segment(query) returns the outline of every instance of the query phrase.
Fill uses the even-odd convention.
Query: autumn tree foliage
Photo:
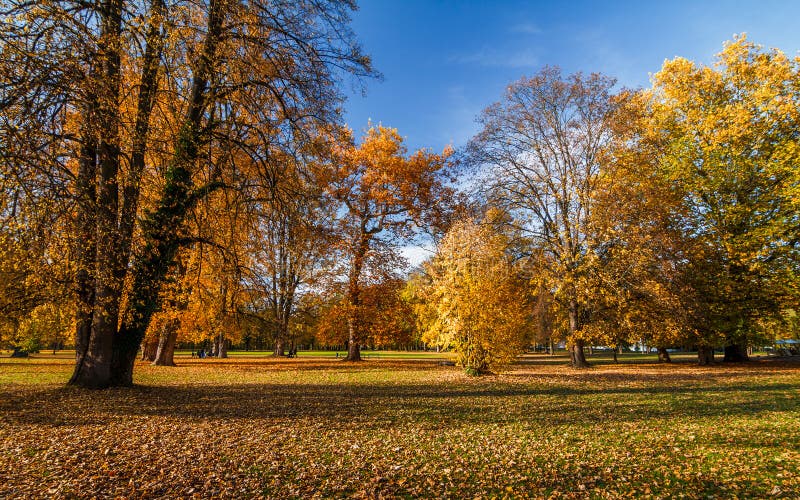
[[[798,155],[797,131],[800,126],[800,64],[777,49],[766,50],[741,36],[726,44],[713,66],[704,66],[679,58],[667,62],[655,76],[653,88],[649,93],[651,118],[645,131],[663,145],[658,158],[657,175],[678,193],[683,210],[679,222],[692,249],[685,256],[690,286],[699,300],[691,319],[693,328],[707,336],[723,337],[725,345],[725,361],[747,360],[748,336],[757,330],[760,322],[781,316],[782,305],[792,302],[792,277],[797,267],[798,232]]]
[[[671,183],[656,174],[656,166],[663,144],[640,134],[650,116],[646,98],[640,93],[624,92],[618,96],[619,106],[612,122],[613,137],[602,153],[602,167],[594,194],[594,206],[588,223],[594,240],[590,257],[592,261],[584,280],[585,290],[592,303],[591,320],[586,333],[593,343],[613,347],[640,342],[658,348],[662,359],[669,360],[666,348],[686,342],[692,335],[689,305],[693,296],[686,281],[686,255],[691,244],[683,236],[683,228],[679,222],[684,216],[684,210]]]
[[[529,78],[523,78],[509,86],[503,100],[487,108],[478,119],[482,129],[467,146],[473,162],[490,168],[491,202],[505,210],[513,217],[512,225],[529,239],[534,279],[541,280],[545,287],[553,290],[555,299],[566,313],[571,360],[574,367],[588,366],[584,354],[585,328],[592,305],[585,301],[584,278],[593,261],[591,254],[594,241],[589,223],[601,168],[601,155],[612,136],[611,122],[618,106],[612,92],[615,80],[599,74],[564,76],[559,69],[550,67]]]
[[[17,179],[37,177],[26,173],[42,173],[47,182],[31,187],[46,195],[68,197],[72,202],[70,237],[74,243],[74,287],[77,295],[76,364],[71,383],[88,387],[131,385],[135,353],[159,304],[159,289],[185,239],[184,229],[187,215],[200,199],[223,186],[218,177],[200,177],[201,166],[213,161],[211,172],[220,173],[231,164],[229,152],[239,151],[257,160],[265,134],[258,124],[287,125],[308,119],[334,120],[339,97],[334,84],[342,74],[371,75],[370,60],[362,55],[347,24],[353,2],[246,2],[215,0],[206,3],[110,0],[94,3],[72,1],[31,3],[4,0],[0,30],[0,72],[8,76],[0,103],[0,138],[9,152],[3,156],[3,170],[18,173]],[[155,189],[145,198],[144,187]],[[219,154],[205,155],[210,148]]]
[[[431,215],[450,191],[443,183],[451,151],[447,149],[439,155],[422,149],[409,155],[397,130],[379,125],[368,129],[360,144],[347,146],[336,158],[330,176],[330,195],[344,206],[339,228],[343,243],[341,248],[346,265],[347,284],[345,294],[347,307],[348,349],[347,361],[360,361],[360,346],[365,338],[364,318],[360,314],[364,281],[372,271],[379,270],[387,261],[396,261],[398,244],[412,237],[414,229],[425,226]]]
[[[58,215],[63,209],[63,201],[43,198],[15,183],[13,178],[4,174],[0,178],[0,346],[24,352],[37,351],[43,347],[60,346],[69,343],[70,336],[64,331],[71,326],[74,311],[69,288],[71,261],[62,257],[68,254],[67,241],[56,236],[64,229]]]
[[[390,348],[406,345],[416,340],[419,336],[413,308],[403,293],[406,285],[405,280],[392,276],[363,284],[360,290],[360,302],[355,315],[359,318],[361,330],[360,343],[374,348]],[[338,293],[321,297],[315,332],[315,340],[323,345],[335,346],[348,344],[350,336],[348,318],[353,315],[352,306],[344,293]]]
[[[530,337],[533,307],[527,291],[529,287],[508,251],[508,238],[492,224],[468,220],[455,223],[438,246],[436,255],[424,265],[425,280],[416,293],[422,300],[422,307],[418,307],[425,330],[422,338],[430,344],[448,348],[452,347],[458,355],[458,364],[473,374],[481,374],[511,362],[523,351]]]
[[[242,275],[245,296],[241,311],[251,322],[255,328],[266,331],[272,343],[274,356],[283,356],[294,339],[291,330],[301,297],[315,289],[324,288],[331,278],[337,240],[335,222],[337,204],[326,191],[325,180],[333,146],[329,132],[319,129],[311,129],[302,137],[297,137],[289,144],[273,148],[258,176],[260,180],[256,188],[251,188],[246,203],[249,207],[251,225],[248,230],[246,260]]]

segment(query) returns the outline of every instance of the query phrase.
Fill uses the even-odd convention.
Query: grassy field
[[[727,498],[800,497],[800,363],[765,358],[748,364],[701,368],[689,363],[657,365],[632,356],[615,366],[605,357],[590,370],[574,371],[565,366],[565,357],[527,356],[503,374],[471,379],[455,367],[439,366],[437,360],[375,359],[356,364],[302,355],[294,360],[236,356],[226,360],[197,360],[179,356],[177,368],[136,366],[136,388],[89,391],[62,387],[71,370],[70,357],[45,355],[28,359],[0,359],[0,498],[147,497],[393,498],[647,497]]]
[[[361,355],[366,359],[405,359],[436,360],[451,359],[452,353],[437,353],[434,351],[382,351],[362,350]],[[297,357],[332,358],[343,357],[348,353],[344,350],[335,351],[325,350],[305,350],[297,352]],[[229,351],[229,357],[268,357],[272,355],[272,351]],[[191,351],[187,350],[176,351],[176,356],[181,357],[191,357]]]

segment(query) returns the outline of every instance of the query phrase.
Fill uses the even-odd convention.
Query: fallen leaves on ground
[[[26,360],[0,363],[2,398],[0,402],[0,497],[51,498],[265,497],[269,498],[398,497],[480,498],[559,497],[797,497],[800,493],[800,365],[769,362],[702,368],[687,364],[602,366],[577,372],[532,355],[503,375],[476,378],[464,376],[458,369],[421,361],[370,361],[357,364],[309,359],[273,360],[181,361],[178,368],[137,365],[137,387],[96,391],[67,388],[51,381],[68,379],[70,362]]]

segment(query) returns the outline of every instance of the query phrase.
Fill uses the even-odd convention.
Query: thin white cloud
[[[449,58],[449,61],[458,64],[475,65],[485,67],[520,68],[527,68],[534,67],[539,65],[539,55],[532,49],[526,49],[515,51],[501,51],[494,49],[483,48],[472,53],[456,55]]]
[[[533,23],[529,22],[526,22],[517,24],[511,26],[509,31],[512,33],[533,35],[540,34],[543,32],[538,26]]]

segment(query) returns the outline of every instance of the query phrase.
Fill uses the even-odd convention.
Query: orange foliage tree
[[[432,215],[450,191],[443,183],[452,152],[448,149],[439,155],[422,149],[409,155],[397,130],[378,125],[369,127],[360,145],[350,145],[341,150],[330,173],[330,194],[345,207],[339,222],[342,241],[341,250],[346,264],[347,284],[345,293],[348,352],[346,360],[355,361],[360,360],[360,346],[365,340],[365,319],[361,314],[363,300],[362,291],[369,268],[379,269],[382,261],[397,259],[397,246],[412,237],[414,229],[423,227],[433,219]]]

